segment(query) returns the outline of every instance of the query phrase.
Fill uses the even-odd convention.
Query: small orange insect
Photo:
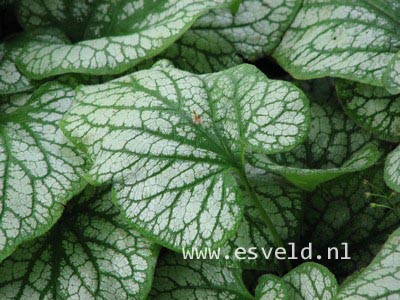
[[[197,125],[201,125],[203,124],[203,120],[201,118],[196,112],[197,111],[193,110],[194,117],[193,118],[193,123]]]

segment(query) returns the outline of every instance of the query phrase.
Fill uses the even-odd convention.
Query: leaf
[[[387,185],[392,189],[398,192],[400,192],[400,148],[398,145],[387,157],[386,159],[385,166],[384,178]]]
[[[23,47],[28,41],[42,41],[52,43],[65,41],[65,38],[60,31],[52,28],[47,28],[45,29],[40,29],[27,33],[23,33],[13,37],[0,44],[0,95],[5,95],[23,92],[27,92],[33,90],[37,84],[22,74],[20,72],[15,64],[15,62],[20,55]]]
[[[101,4],[100,1],[86,0],[74,0],[70,1],[60,0],[19,0],[16,6],[16,14],[21,25],[26,30],[33,30],[42,27],[55,27],[63,31],[71,38],[75,41],[76,40],[85,39],[85,35],[89,34],[86,29],[97,16],[91,17],[92,12],[98,13],[101,8]],[[103,5],[104,13],[110,13],[110,16],[105,15],[102,21],[106,24],[110,22],[110,18],[114,12],[115,7],[111,6]]]
[[[191,300],[200,299],[215,300],[224,299],[237,300],[254,299],[246,289],[241,277],[241,270],[238,268],[224,266],[223,262],[204,260],[185,260],[178,254],[169,253],[161,259],[157,266],[154,282],[149,299],[164,300],[179,300],[184,299]]]
[[[362,172],[354,173],[350,176],[344,176],[322,185],[313,193],[306,205],[305,223],[306,223],[304,235],[313,245],[314,256],[318,254],[322,256],[321,263],[329,267],[337,276],[344,277],[367,266],[377,253],[389,234],[400,225],[400,196],[394,194],[382,181],[383,173],[382,167],[373,167]],[[339,257],[345,256],[343,243],[347,242],[350,260],[328,260],[327,255],[327,247],[335,247],[339,249]]]
[[[88,188],[72,202],[76,205],[67,208],[59,223],[45,235],[35,240],[24,244],[0,265],[0,293],[3,299],[141,299],[147,299],[147,295],[151,287],[152,279],[158,253],[158,246],[149,242],[127,226],[117,210],[112,204],[109,189],[104,189],[96,191],[92,188]]]
[[[384,77],[384,85],[388,91],[392,94],[399,94],[400,92],[400,50],[391,60],[385,72]]]
[[[70,107],[74,93],[70,87],[54,83],[44,85],[34,92],[32,96],[28,94],[19,94],[6,97],[0,103],[0,191],[1,206],[0,227],[0,261],[12,253],[18,245],[44,233],[55,223],[62,213],[65,203],[82,189],[85,184],[81,177],[84,173],[86,166],[85,158],[63,135],[57,124],[62,116]]]
[[[256,291],[256,300],[316,300],[327,300],[336,299],[335,296],[338,290],[338,285],[335,277],[327,268],[319,264],[308,262],[302,264],[289,272],[282,278],[271,275],[265,275],[260,278]]]
[[[343,299],[385,299],[396,299],[400,293],[400,286],[398,282],[400,274],[400,229],[393,232],[379,253],[366,269],[361,272],[361,273],[345,283],[341,288],[337,298],[338,300]]]
[[[129,0],[106,3],[98,0],[91,3],[87,2],[83,4],[77,2],[72,7],[72,13],[67,9],[71,6],[61,4],[54,0],[49,2],[50,9],[46,10],[42,0],[26,0],[21,2],[19,10],[21,18],[26,27],[51,24],[64,28],[73,23],[79,27],[79,32],[84,32],[84,40],[74,44],[60,43],[32,42],[27,45],[17,63],[24,74],[34,79],[41,79],[52,76],[67,73],[81,73],[95,75],[116,74],[121,73],[143,61],[160,53],[176,40],[193,24],[195,20],[210,9],[224,6],[229,4],[227,0],[183,0],[178,2],[159,0],[140,2]],[[73,9],[76,5],[80,9]],[[72,31],[76,31],[73,26]],[[86,16],[90,13],[90,17]]]
[[[334,299],[338,289],[338,285],[335,277],[327,268],[319,264],[308,262],[301,265],[292,270],[282,278],[285,280],[288,290],[288,300],[315,300],[313,299],[329,300]]]
[[[312,191],[320,184],[347,173],[351,173],[371,167],[381,156],[381,152],[373,141],[371,135],[360,130],[354,122],[348,119],[336,102],[336,98],[332,87],[328,94],[323,94],[318,90],[326,91],[326,84],[330,82],[317,80],[311,83],[309,94],[313,101],[311,105],[311,114],[312,116],[310,132],[307,140],[293,151],[272,156],[267,156],[260,154],[254,154],[250,161],[257,167],[270,170],[280,174],[297,186],[306,190]],[[325,97],[316,101],[321,93]]]
[[[267,1],[251,0],[243,0],[238,11],[234,16],[228,9],[213,10],[201,18],[176,42],[160,55],[163,57],[172,60],[177,67],[198,73],[206,73],[218,71],[240,64],[244,59],[255,60],[270,54],[278,45],[285,31],[292,21],[301,3],[299,0],[284,1],[280,0]]]
[[[9,56],[9,52],[5,46],[3,42],[0,45],[0,95],[10,94],[15,93],[27,91],[33,89],[32,85],[30,84],[29,79],[20,73],[16,67],[14,61]]]
[[[364,0],[358,1],[336,0],[305,0],[295,19],[283,37],[282,41],[273,54],[278,63],[293,76],[298,79],[309,79],[327,76],[338,77],[373,85],[383,86],[383,76],[390,61],[400,49],[399,20],[400,13],[397,0]]]
[[[291,149],[301,142],[308,130],[308,112],[307,99],[297,88],[286,82],[270,80],[254,67],[243,65],[216,74],[196,75],[160,64],[153,69],[141,71],[101,85],[83,87],[77,92],[75,104],[61,124],[65,134],[75,143],[86,151],[94,163],[87,177],[91,183],[99,185],[112,181],[115,201],[139,230],[162,245],[177,251],[182,251],[182,247],[217,247],[233,236],[239,225],[243,211],[243,203],[233,173],[242,172],[242,154],[246,149],[268,153],[274,153]]]
[[[338,96],[346,112],[357,124],[373,134],[380,139],[390,141],[400,141],[400,95],[395,96],[388,93],[386,89],[378,87],[341,80],[337,81]]]
[[[288,300],[288,288],[286,282],[282,279],[276,276],[272,275],[263,275],[259,280],[259,282],[255,292],[255,300]]]
[[[299,238],[301,231],[301,225],[303,218],[302,204],[303,192],[299,189],[292,186],[279,177],[258,169],[248,167],[246,171],[249,181],[254,191],[258,197],[262,205],[264,210],[269,216],[279,235],[284,242],[295,242]],[[272,258],[268,261],[259,250],[263,248],[268,254],[269,248],[275,248],[273,237],[271,231],[265,224],[261,214],[257,207],[253,203],[251,197],[242,186],[244,203],[244,214],[243,219],[236,234],[221,251],[225,251],[232,260],[234,257],[234,251],[240,247],[247,249],[251,247],[256,247],[258,256],[255,260],[251,259],[239,260],[238,262],[243,269],[259,269],[273,271],[279,270],[281,266],[279,261]]]

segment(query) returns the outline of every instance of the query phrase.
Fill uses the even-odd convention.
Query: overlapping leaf
[[[251,157],[251,161],[255,166],[273,171],[281,174],[296,185],[306,190],[313,190],[321,183],[332,179],[341,175],[365,169],[373,165],[380,157],[381,153],[376,144],[372,142],[371,135],[360,130],[360,128],[343,113],[337,102],[333,88],[328,80],[318,80],[311,83],[308,87],[304,86],[308,91],[312,100],[311,111],[312,117],[310,134],[305,142],[292,151],[271,156],[256,154]]]
[[[73,1],[72,5],[67,1],[59,1],[28,0],[20,2],[18,10],[20,19],[23,25],[28,28],[52,24],[64,28],[70,28],[66,31],[73,37],[81,41],[75,44],[36,42],[28,43],[17,62],[23,73],[31,78],[38,79],[66,73],[81,73],[97,75],[122,73],[145,59],[159,54],[181,36],[194,22],[201,15],[211,9],[228,5],[229,0],[185,0],[181,1],[171,0],[158,0],[137,2],[132,0],[126,0],[118,2],[90,1]]]
[[[269,80],[255,68],[249,65],[242,65],[219,73],[203,75],[195,75],[167,66],[157,66],[152,69],[138,72],[102,85],[84,87],[78,91],[75,104],[62,123],[64,131],[76,144],[84,148],[95,163],[87,177],[92,183],[97,184],[113,181],[115,200],[135,226],[144,233],[166,246],[179,251],[184,247],[200,247],[219,246],[234,235],[241,220],[243,206],[239,189],[232,172],[243,172],[242,156],[246,149],[268,153],[273,153],[291,149],[304,139],[308,129],[308,109],[306,97],[295,87],[285,82]]]
[[[400,273],[400,229],[393,232],[378,254],[365,270],[344,284],[341,288],[337,299],[341,300],[348,299],[373,300],[374,299],[396,299],[400,294],[400,287],[399,283]]]
[[[290,28],[286,32],[279,46],[274,53],[274,56],[283,67],[298,79],[320,78],[325,76],[338,77],[369,84],[381,86],[385,85],[396,91],[390,83],[384,82],[383,77],[390,62],[400,49],[399,21],[400,11],[397,0],[365,0],[357,1],[335,0],[305,0]]]
[[[145,300],[150,290],[158,252],[158,247],[145,239],[139,234],[128,227],[111,201],[110,189],[94,191],[93,188],[88,188],[78,197],[74,199],[74,206],[67,208],[59,223],[45,235],[33,241],[23,244],[8,258],[0,264],[0,297],[5,300],[28,299],[80,299],[84,300],[97,299],[140,299]]]
[[[304,235],[313,243],[315,254],[321,254],[323,262],[339,276],[343,277],[367,266],[377,253],[389,234],[400,225],[400,196],[394,194],[383,182],[382,167],[374,167],[363,172],[355,173],[351,176],[339,178],[320,186],[311,197],[306,208],[305,220],[308,225]],[[344,257],[345,249],[343,243],[347,243],[351,260],[326,260],[327,251],[328,247],[338,247],[339,251],[339,257]]]
[[[203,260],[185,260],[177,254],[168,254],[160,260],[157,266],[153,287],[149,299],[160,300],[179,300],[183,299],[200,300],[206,299],[211,300],[220,300],[224,299],[237,300],[254,299],[247,290],[241,278],[241,270],[238,268],[224,266],[223,262]]]
[[[233,15],[228,8],[212,11],[197,21],[192,28],[185,33],[181,38],[164,52],[162,56],[173,61],[177,67],[194,72],[205,73],[219,71],[238,64],[244,59],[254,60],[272,53],[279,43],[285,31],[292,21],[302,1],[296,0],[285,1],[281,0],[244,0],[240,5],[237,13]]]
[[[20,73],[15,63],[15,62],[20,55],[25,44],[31,41],[41,41],[51,43],[58,43],[63,42],[67,39],[60,31],[53,28],[47,28],[45,29],[38,29],[28,33],[22,33],[11,38],[0,44],[0,95],[4,95],[30,91],[34,89],[35,85],[39,85]]]
[[[342,80],[337,80],[338,97],[342,103],[343,107],[349,116],[359,125],[368,131],[372,133],[379,139],[391,141],[400,141],[400,95],[392,95],[384,88]]]
[[[0,204],[1,208],[0,221],[0,260],[4,259],[21,243],[39,235],[48,230],[60,216],[67,200],[83,188],[84,183],[81,178],[85,171],[86,162],[84,157],[64,136],[58,126],[58,122],[64,114],[70,107],[74,93],[70,87],[55,83],[51,83],[42,86],[31,95],[27,94],[19,94],[6,97],[0,104]]]

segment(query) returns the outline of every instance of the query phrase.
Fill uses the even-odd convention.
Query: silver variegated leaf
[[[399,283],[400,277],[400,229],[393,232],[378,254],[370,264],[364,270],[347,281],[341,286],[340,291],[337,297],[338,300],[357,299],[362,300],[389,299],[398,299],[400,292],[400,287]]]
[[[86,160],[82,152],[78,151],[64,136],[58,126],[58,122],[71,105],[74,93],[70,87],[56,83],[50,83],[42,86],[31,95],[23,93],[5,97],[0,103],[0,235],[0,261],[10,254],[18,245],[37,236],[42,234],[50,228],[60,216],[67,201],[81,190],[85,184],[82,178],[86,167]]]
[[[0,297],[4,300],[59,299],[95,300],[126,299],[145,300],[150,290],[158,252],[158,246],[150,242],[128,226],[119,212],[112,204],[110,189],[106,188],[96,191],[92,188],[88,188],[78,197],[74,198],[72,205],[67,207],[62,217],[52,230],[33,241],[23,244],[9,257],[0,264]]]
[[[391,95],[385,88],[341,80],[337,81],[338,96],[346,112],[355,122],[366,130],[374,134],[376,138],[395,142],[400,141],[400,95]]]
[[[312,300],[316,299],[323,300],[333,300],[338,290],[338,285],[335,276],[325,267],[319,264],[313,263],[304,263],[292,270],[283,277],[288,288],[288,296],[287,300]]]
[[[255,291],[255,300],[288,300],[288,288],[286,283],[283,279],[273,275],[264,275],[259,279],[257,287]]]
[[[398,146],[390,153],[389,153],[386,159],[385,166],[384,178],[387,185],[392,189],[398,192],[400,192],[400,146]]]
[[[384,75],[384,85],[388,91],[392,94],[399,94],[400,92],[400,52],[398,52],[397,55],[392,58],[389,64]]]
[[[157,55],[179,38],[193,23],[199,17],[210,9],[226,6],[230,3],[226,0],[170,0],[166,1],[160,0],[144,1],[140,2],[131,0],[105,2],[100,0],[92,1],[76,1],[52,0],[48,1],[40,0],[24,0],[19,2],[18,12],[22,24],[27,28],[50,25],[66,28],[72,38],[80,41],[74,44],[62,43],[34,42],[27,44],[17,63],[23,73],[31,78],[40,79],[66,73],[80,73],[96,75],[118,74],[123,72],[146,59]]]
[[[242,280],[242,272],[239,268],[231,266],[226,266],[223,261],[195,260],[185,260],[178,254],[169,253],[161,259],[157,266],[154,282],[149,299],[154,300],[180,300],[184,299],[191,300],[223,300],[227,299],[232,300],[240,300],[253,299],[252,295],[248,292]]]
[[[254,60],[270,54],[278,45],[285,31],[292,21],[301,4],[300,0],[244,0],[240,5],[237,13],[233,15],[228,8],[211,11],[199,20],[176,42],[165,51],[161,56],[172,60],[177,67],[199,73],[205,73],[219,71],[239,64],[245,59]]]
[[[266,172],[263,170],[248,167],[246,171],[250,184],[256,195],[259,199],[264,211],[268,214],[277,232],[284,243],[295,242],[299,239],[301,232],[301,225],[303,218],[303,199],[304,195],[302,191],[286,182],[283,178]],[[270,249],[275,247],[275,243],[270,230],[265,224],[261,213],[255,205],[247,191],[242,186],[244,203],[244,212],[243,219],[236,234],[221,251],[228,254],[231,259],[235,259],[234,251],[240,247],[247,249],[254,247],[258,255],[257,259],[251,258],[237,261],[243,269],[258,269],[272,271],[280,270],[282,266],[280,262],[272,257],[267,260],[261,250],[262,248],[267,254]]]
[[[335,297],[338,291],[338,285],[335,277],[327,268],[319,264],[308,262],[300,265],[286,274],[285,276],[281,278],[270,275],[266,275],[260,278],[259,283],[256,289],[255,300],[329,300],[336,299]]]
[[[20,55],[24,45],[30,41],[59,42],[65,41],[65,38],[61,32],[52,28],[48,28],[44,29],[38,29],[34,31],[20,34],[8,39],[0,44],[0,95],[4,95],[30,91],[33,90],[36,84],[23,75],[17,68],[15,62]]]
[[[312,99],[311,112],[312,117],[310,133],[307,140],[292,151],[271,156],[256,154],[251,157],[252,164],[260,168],[267,169],[282,175],[294,184],[305,190],[314,190],[319,184],[345,174],[365,169],[375,164],[382,154],[377,145],[370,134],[363,131],[351,120],[345,115],[338,104],[332,84],[327,80],[315,80],[305,87]]]
[[[243,204],[238,186],[233,174],[238,172],[243,174],[243,154],[246,149],[266,153],[274,153],[291,149],[303,140],[308,130],[308,109],[307,100],[300,90],[288,83],[268,79],[255,68],[249,65],[243,65],[218,73],[203,75],[194,75],[161,63],[152,69],[138,72],[102,85],[82,87],[77,93],[75,104],[62,122],[63,131],[76,144],[85,149],[94,163],[87,177],[90,182],[99,185],[113,181],[115,200],[133,224],[141,231],[165,246],[180,251],[182,247],[202,247],[219,246],[234,235],[240,223],[243,212]]]
[[[390,62],[400,49],[400,36],[398,32],[399,25],[400,9],[397,0],[364,0],[360,1],[334,0],[305,0],[290,27],[286,32],[279,46],[273,54],[281,66],[298,79],[309,79],[327,76],[343,78],[364,83],[381,86],[385,85],[383,77]]]

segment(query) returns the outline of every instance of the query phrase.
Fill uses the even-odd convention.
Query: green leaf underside
[[[278,45],[285,31],[290,24],[299,8],[301,1],[297,0],[262,0],[244,0],[241,4],[237,13],[234,16],[228,8],[211,11],[200,19],[176,42],[160,55],[163,57],[172,60],[177,67],[197,73],[206,73],[218,71],[234,66],[242,62],[243,58],[253,60],[271,54]]]
[[[114,184],[114,198],[134,226],[163,245],[178,251],[183,247],[215,247],[222,244],[234,235],[242,217],[243,204],[238,186],[231,171],[244,168],[241,164],[241,156],[245,148],[268,153],[273,153],[290,149],[302,141],[308,129],[308,106],[306,97],[295,87],[285,82],[269,80],[253,66],[243,65],[216,74],[195,75],[160,64],[152,69],[138,72],[102,85],[84,87],[77,93],[76,103],[62,122],[64,133],[87,152],[95,164],[87,176],[93,184],[101,184],[112,180]]]
[[[342,286],[337,299],[341,300],[348,299],[372,300],[379,299],[397,299],[400,294],[400,287],[399,283],[400,273],[400,229],[397,229],[389,238],[382,249],[368,267],[359,274],[347,282]]]
[[[239,300],[252,299],[252,297],[246,289],[241,277],[241,270],[238,268],[224,266],[223,262],[203,260],[184,260],[180,254],[176,254],[168,253],[165,257],[161,258],[157,266],[152,290],[149,299],[160,300],[177,300],[186,299],[194,300],[196,299],[201,300],[205,299],[210,300]]]
[[[314,190],[319,184],[330,180],[344,174],[365,169],[373,165],[381,157],[381,152],[373,141],[371,135],[360,130],[358,126],[344,114],[336,102],[337,101],[333,90],[326,90],[326,81],[317,80],[312,82],[310,88],[314,87],[316,89],[309,91],[310,96],[313,101],[311,107],[311,129],[307,140],[292,151],[271,156],[256,154],[250,159],[255,166],[273,171],[282,175],[290,181],[301,188],[307,190]],[[322,89],[327,94],[322,94],[318,89]],[[324,96],[318,100],[317,96]]]
[[[383,76],[390,61],[400,48],[398,0],[363,0],[357,1],[335,0],[305,0],[290,28],[286,32],[279,46],[273,54],[281,66],[298,79],[306,79],[317,78],[326,76],[339,77],[373,85],[383,86]]]
[[[333,299],[337,292],[338,288],[337,282],[333,274],[324,266],[314,263],[304,263],[291,271],[283,277],[288,287],[288,300],[312,300],[316,299],[321,300],[329,300]]]
[[[137,232],[129,228],[112,203],[109,188],[96,191],[92,188],[87,188],[80,196],[74,199],[75,207],[66,210],[59,223],[45,235],[22,245],[8,258],[0,266],[0,298],[5,300],[28,299],[80,299],[84,300],[97,299],[147,299],[147,295],[151,287],[152,279],[158,253],[158,247],[140,236]]]
[[[169,1],[159,0],[138,2],[131,0],[126,0],[117,3],[100,1],[72,6],[72,12],[68,11],[69,4],[65,4],[55,1],[50,1],[47,5],[54,5],[47,10],[43,0],[30,1],[21,1],[19,10],[21,22],[27,26],[36,26],[50,23],[57,26],[59,22],[67,26],[77,20],[83,23],[78,32],[84,32],[84,40],[72,45],[64,43],[57,44],[42,42],[34,42],[27,45],[17,63],[23,73],[34,79],[40,79],[55,75],[67,73],[80,73],[96,75],[117,74],[127,70],[145,59],[150,58],[160,53],[175,41],[193,24],[196,19],[210,9],[227,5],[229,1],[223,0],[197,0]]]
[[[302,199],[303,193],[298,189],[293,187],[277,176],[270,174],[265,174],[265,171],[248,167],[246,172],[250,183],[253,189],[257,195],[264,209],[268,214],[279,235],[284,242],[293,242],[297,240],[300,234],[302,218]],[[270,247],[275,247],[273,238],[271,232],[265,224],[259,211],[255,206],[247,192],[243,191],[244,205],[244,216],[236,235],[229,241],[227,245],[222,251],[226,251],[231,258],[235,258],[233,254],[234,250],[240,247],[249,248],[251,247],[264,248],[267,253]],[[279,261],[271,259],[267,261],[263,256],[256,260],[239,260],[241,267],[245,269],[260,269],[272,271],[276,271],[280,266]],[[262,256],[262,252],[257,254]]]
[[[286,283],[283,279],[273,275],[263,275],[259,280],[255,293],[255,300],[288,300],[288,289]]]
[[[400,146],[397,146],[387,157],[386,159],[385,166],[384,178],[387,185],[392,189],[398,192],[400,192]]]
[[[83,188],[84,184],[82,177],[86,163],[82,155],[64,136],[58,126],[58,122],[62,116],[69,108],[74,94],[71,88],[55,83],[42,85],[32,96],[25,94],[18,94],[4,98],[0,105],[0,197],[1,201],[0,220],[0,261],[9,255],[19,244],[43,233],[49,229],[60,216],[66,201]]]
[[[338,96],[347,114],[359,125],[376,136],[376,138],[395,142],[400,140],[400,95],[395,96],[388,93],[386,89],[379,87],[342,80],[337,80],[336,84],[338,92]]]
[[[343,277],[367,266],[375,256],[386,239],[388,235],[400,225],[400,196],[392,195],[392,191],[386,187],[382,180],[383,174],[381,167],[374,167],[362,172],[355,173],[351,176],[338,178],[319,187],[313,194],[307,203],[305,216],[306,228],[304,235],[313,243],[315,254],[322,254],[324,264],[329,265],[331,270],[338,276]],[[340,257],[344,254],[343,242],[348,243],[349,255],[352,260],[340,260],[339,264],[337,260],[326,261],[327,247],[337,247],[340,251]],[[381,207],[371,207],[371,203],[382,205]]]
[[[17,68],[15,62],[20,55],[23,47],[28,41],[40,41],[56,43],[65,41],[65,38],[60,31],[52,28],[46,28],[44,29],[38,29],[30,32],[17,35],[0,44],[0,95],[5,95],[23,92],[27,92],[33,90],[35,84],[20,72]]]

